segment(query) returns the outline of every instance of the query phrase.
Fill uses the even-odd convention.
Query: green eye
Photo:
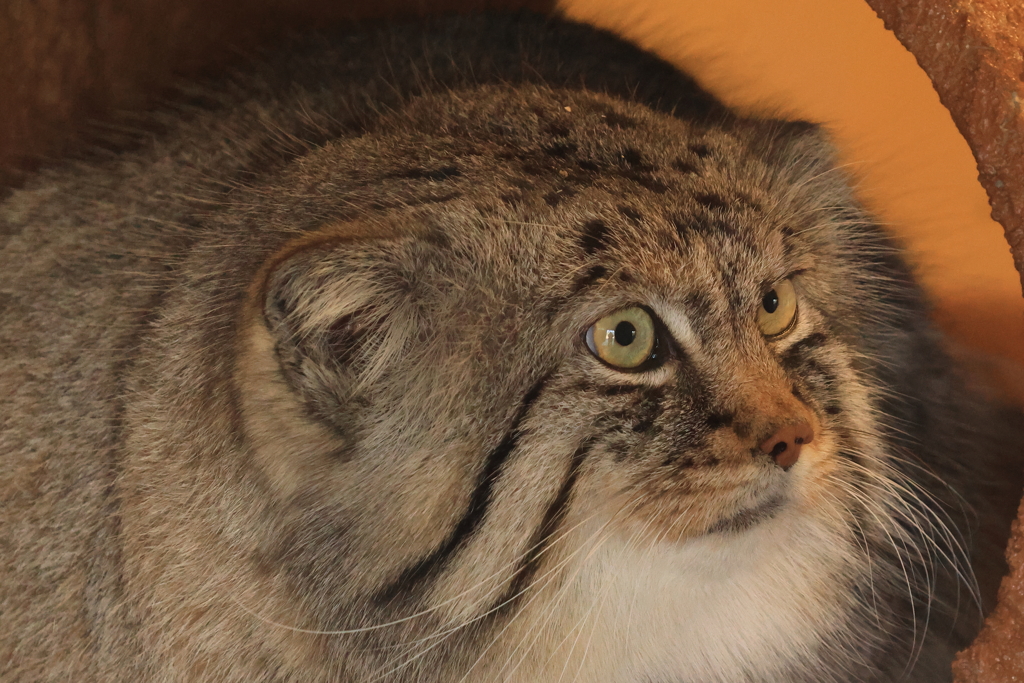
[[[637,368],[652,357],[656,344],[656,332],[653,319],[647,311],[639,307],[631,307],[622,309],[602,318],[589,328],[586,334],[586,343],[593,354],[606,363],[616,368],[627,369]]]
[[[795,319],[797,310],[797,295],[791,281],[787,278],[776,283],[774,287],[762,297],[761,304],[758,310],[757,322],[762,334],[768,337],[778,336],[787,331],[792,325]]]

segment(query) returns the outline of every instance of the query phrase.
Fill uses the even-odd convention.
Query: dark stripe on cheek
[[[507,611],[530,586],[540,567],[542,556],[552,544],[552,540],[566,517],[573,490],[583,463],[590,448],[589,442],[585,442],[576,449],[571,459],[568,470],[559,491],[548,507],[541,523],[536,529],[507,590],[493,607],[494,611]]]
[[[406,569],[396,580],[377,591],[374,597],[375,602],[382,605],[389,603],[401,595],[407,593],[437,577],[456,553],[481,526],[491,502],[494,485],[499,478],[506,463],[515,449],[522,434],[521,425],[551,376],[547,375],[534,385],[522,400],[511,425],[501,442],[490,452],[478,477],[467,508],[461,518],[444,541],[426,557]]]
[[[788,366],[798,364],[800,360],[800,356],[809,350],[820,346],[827,342],[828,338],[824,334],[817,332],[809,335],[803,339],[797,342],[786,351],[783,357],[783,364]]]

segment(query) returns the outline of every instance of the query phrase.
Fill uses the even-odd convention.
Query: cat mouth
[[[777,493],[751,507],[746,508],[731,516],[717,522],[707,529],[706,534],[716,534],[739,533],[772,518],[781,510],[785,503],[785,496],[781,493]]]

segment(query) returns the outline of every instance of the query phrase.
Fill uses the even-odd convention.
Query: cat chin
[[[711,525],[705,534],[735,534],[745,532],[771,520],[782,511],[787,501],[785,495],[781,493],[777,493],[761,501]]]
[[[592,554],[565,591],[575,597],[568,633],[553,635],[548,642],[561,643],[548,658],[570,680],[633,683],[646,680],[671,680],[715,682],[795,680],[799,673],[813,669],[825,644],[841,638],[848,631],[848,609],[838,585],[858,567],[857,555],[848,538],[827,526],[798,513],[793,506],[769,501],[761,514],[761,522],[674,543],[643,547],[626,538],[607,538]],[[778,505],[769,517],[766,510]]]

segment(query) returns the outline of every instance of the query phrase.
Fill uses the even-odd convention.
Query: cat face
[[[398,675],[439,668],[485,679],[543,676],[577,659],[579,634],[587,631],[605,654],[588,659],[598,681],[642,675],[741,677],[770,666],[796,672],[808,654],[832,647],[836,661],[846,657],[842,637],[862,607],[856,595],[867,583],[871,544],[891,531],[892,477],[875,412],[874,368],[881,339],[896,333],[892,302],[913,295],[891,250],[853,200],[821,134],[809,126],[737,119],[705,124],[685,122],[596,95],[542,90],[484,89],[417,100],[387,120],[375,137],[341,142],[309,156],[286,182],[336,205],[317,226],[290,228],[251,286],[234,374],[244,438],[285,520],[260,550],[308,611],[306,625],[373,644]],[[738,628],[745,652],[728,648]]]

